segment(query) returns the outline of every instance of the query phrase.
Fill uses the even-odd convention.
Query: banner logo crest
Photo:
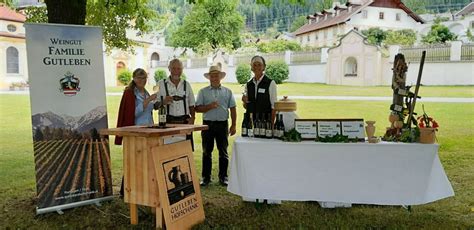
[[[79,83],[80,85],[80,79],[70,72],[68,71],[64,76],[64,78],[61,78],[59,82],[61,87],[60,90],[64,95],[69,96],[75,96],[80,90]]]

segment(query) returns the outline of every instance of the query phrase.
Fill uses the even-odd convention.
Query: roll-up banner
[[[102,30],[98,27],[63,25],[55,24],[25,24],[32,120],[37,196],[38,200],[37,209],[37,214],[55,211],[60,212],[64,209],[94,203],[112,198],[112,182],[110,166],[109,142],[98,134],[99,129],[107,128],[107,116],[102,41]]]

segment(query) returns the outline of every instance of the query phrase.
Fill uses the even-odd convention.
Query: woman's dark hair
[[[137,76],[147,76],[147,74],[145,70],[140,68],[138,68],[134,70],[132,75],[132,79],[131,81],[126,88],[126,90],[129,89],[134,90],[136,86],[136,84],[133,79],[134,78]]]

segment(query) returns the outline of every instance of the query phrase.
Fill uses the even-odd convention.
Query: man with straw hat
[[[201,132],[203,150],[202,177],[201,186],[207,186],[211,181],[212,159],[212,152],[214,148],[214,139],[219,153],[219,181],[222,186],[227,186],[228,181],[227,176],[228,163],[229,163],[227,150],[228,146],[228,135],[234,135],[236,132],[236,104],[231,90],[221,85],[221,80],[225,77],[226,73],[221,71],[220,66],[216,65],[209,68],[209,72],[203,75],[210,81],[210,85],[200,90],[198,94],[195,108],[196,112],[203,113],[203,124],[208,125],[209,129]],[[231,125],[229,129],[228,125],[229,109],[231,117]]]

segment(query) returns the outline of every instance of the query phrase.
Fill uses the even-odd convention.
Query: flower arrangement
[[[422,106],[423,110],[423,115],[422,115],[417,118],[419,128],[433,128],[437,129],[439,126],[437,122],[431,117],[429,117],[425,111],[424,106],[424,105]]]
[[[420,132],[419,142],[421,143],[428,144],[432,144],[436,142],[436,133],[437,129],[439,126],[437,122],[431,117],[427,115],[424,109],[424,104],[423,107],[423,115],[419,116],[417,119]]]

